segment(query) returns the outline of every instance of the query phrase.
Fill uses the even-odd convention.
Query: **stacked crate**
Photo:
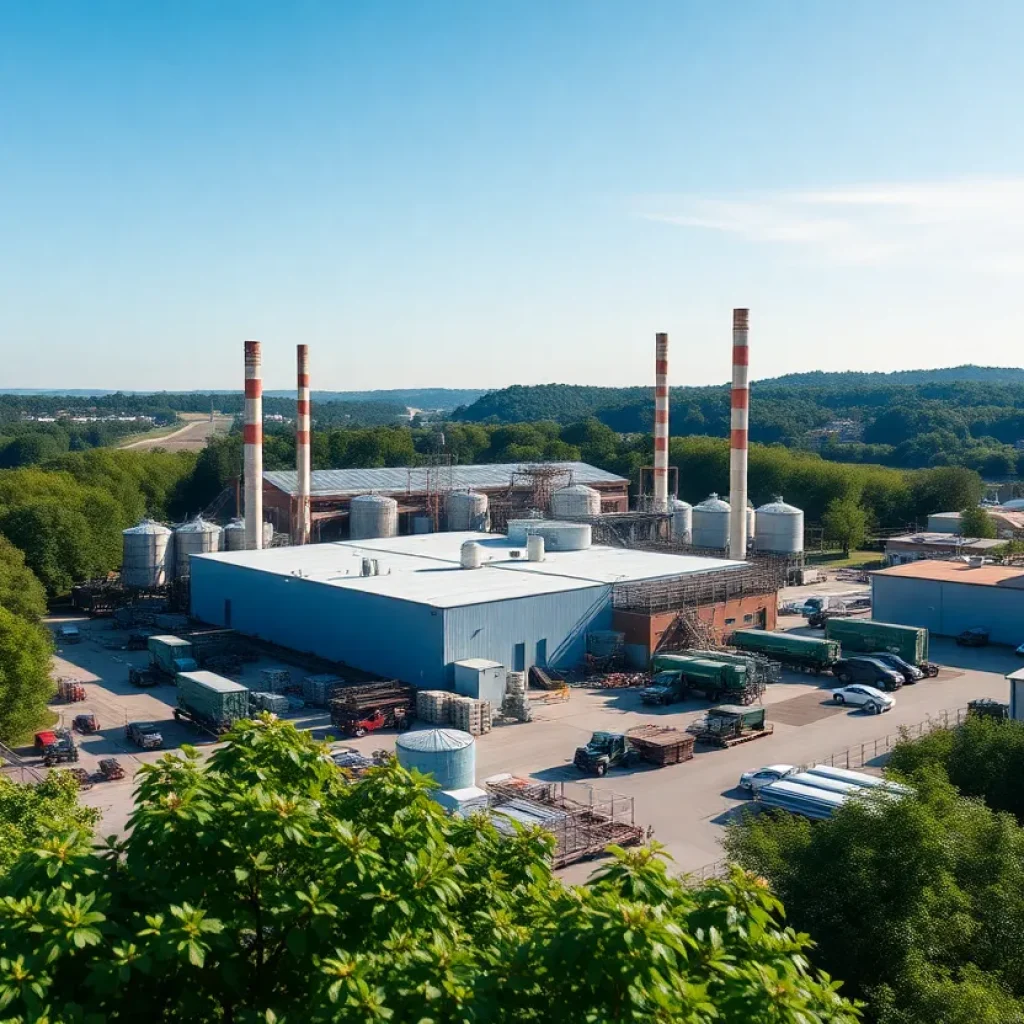
[[[291,675],[288,669],[262,669],[260,673],[260,680],[261,692],[273,694],[283,694],[292,684]]]
[[[502,713],[506,716],[524,722],[530,721],[532,716],[529,701],[526,690],[526,680],[525,673],[519,672],[508,672],[506,678],[506,692],[502,707]]]
[[[446,691],[428,690],[419,690],[416,695],[416,717],[423,721],[433,724],[447,724],[450,720],[449,707],[454,695]]]
[[[250,706],[257,712],[266,711],[279,716],[287,713],[290,709],[288,698],[282,694],[270,692],[250,692]]]
[[[317,707],[327,707],[336,690],[343,685],[344,680],[337,676],[328,674],[306,676],[302,682],[302,695],[304,702]]]
[[[478,700],[468,697],[454,696],[450,704],[450,719],[453,727],[475,736],[491,731],[492,723],[491,706],[488,701]]]

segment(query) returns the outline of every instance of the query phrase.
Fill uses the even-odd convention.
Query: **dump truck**
[[[748,707],[737,705],[723,705],[709,710],[704,718],[692,723],[686,730],[694,735],[697,741],[714,746],[727,747],[750,740],[771,735],[773,728],[766,720],[766,709],[762,707]]]
[[[895,654],[910,664],[924,669],[928,664],[929,634],[928,629],[874,621],[870,619],[848,618],[828,619],[825,626],[826,637],[840,643],[845,654],[853,652],[886,652]]]
[[[193,646],[190,641],[171,635],[157,635],[148,637],[147,644],[152,668],[168,677],[175,678],[179,672],[192,671],[196,668]],[[189,665],[181,664],[187,660],[191,661]]]
[[[237,721],[249,717],[249,690],[240,684],[209,671],[191,671],[179,673],[176,678],[178,690],[174,716],[176,720],[186,720],[217,736],[225,732]]]
[[[651,685],[642,692],[642,700],[647,703],[668,703],[685,698],[690,692],[702,693],[713,702],[726,695],[741,703],[751,703],[759,697],[764,687],[750,679],[745,665],[684,654],[656,655],[651,664],[656,674]]]
[[[689,760],[693,757],[694,737],[674,728],[648,725],[633,728],[624,733],[595,732],[586,746],[577,748],[574,757],[574,765],[583,772],[599,776],[605,775],[610,768],[630,766],[641,761],[660,767]]]
[[[732,644],[742,651],[749,651],[769,657],[791,667],[817,674],[830,668],[840,657],[840,645],[836,640],[812,638],[783,632],[774,632],[757,629],[735,630],[732,636]]]

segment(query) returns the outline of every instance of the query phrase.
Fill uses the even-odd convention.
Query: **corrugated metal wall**
[[[877,575],[872,578],[872,616],[875,620],[928,628],[931,633],[942,636],[955,636],[967,629],[978,627],[989,628],[992,642],[1016,646],[1024,641],[1024,590],[1003,587],[967,585],[894,576]]]
[[[298,651],[307,652],[427,688],[445,686],[443,613],[427,606],[286,576],[281,576],[213,560],[194,559],[192,569],[191,592],[192,614],[205,622],[227,626],[225,601],[230,601],[230,626],[246,634],[256,636]]]
[[[582,663],[586,647],[586,632],[591,629],[607,629],[611,627],[611,587],[606,584],[581,589],[450,609],[445,611],[444,657],[448,664],[470,658],[484,658],[501,663],[510,669],[528,668],[538,662],[538,653],[545,664],[554,667],[569,667]],[[521,645],[522,663],[517,665],[517,645]]]

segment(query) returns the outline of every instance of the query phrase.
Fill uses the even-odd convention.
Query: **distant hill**
[[[888,384],[901,385],[914,385],[959,382],[1002,384],[1015,384],[1024,383],[1024,368],[1012,367],[986,367],[968,364],[960,366],[944,368],[885,372],[844,371],[836,372],[814,371],[784,375],[758,381],[762,384],[829,387],[838,385],[849,386]]]

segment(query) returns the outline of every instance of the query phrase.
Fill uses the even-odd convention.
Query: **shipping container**
[[[175,661],[195,657],[193,647],[190,641],[171,635],[158,635],[149,637],[147,643],[151,664],[160,671],[167,675],[174,676],[176,672]]]
[[[737,648],[766,655],[785,664],[819,671],[828,668],[840,658],[840,645],[836,640],[811,638],[790,633],[751,629],[735,630],[732,636],[732,643]]]
[[[218,734],[230,728],[236,721],[249,716],[249,690],[240,684],[209,671],[181,672],[176,678],[178,690],[175,719],[186,718],[205,728]]]
[[[826,637],[838,641],[845,652],[886,652],[893,653],[913,665],[920,665],[928,661],[929,638],[928,630],[921,627],[907,626],[855,618],[833,618],[826,621]]]

